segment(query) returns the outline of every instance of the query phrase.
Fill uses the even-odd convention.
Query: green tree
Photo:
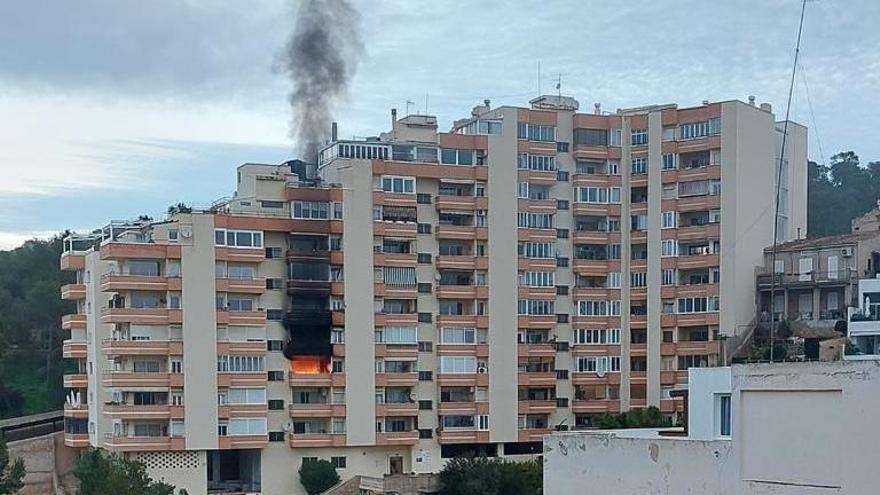
[[[74,474],[80,482],[80,495],[173,495],[175,487],[167,483],[154,481],[147,476],[144,464],[138,461],[111,454],[107,456],[97,449],[89,449],[82,453],[74,470]]]
[[[25,475],[25,466],[23,460],[19,458],[10,464],[10,460],[6,442],[0,437],[0,495],[14,494],[23,487],[23,479]]]
[[[309,460],[303,462],[299,470],[300,482],[309,495],[317,495],[337,484],[340,480],[335,468],[331,462],[324,460]]]
[[[181,213],[192,213],[192,207],[181,202],[180,202],[175,205],[168,206],[167,213],[168,217]]]
[[[505,495],[509,494],[538,495],[542,494],[542,467],[537,461],[517,462],[510,462],[482,457],[458,457],[450,460],[440,473],[439,495]]]
[[[832,155],[829,166],[825,166],[812,162],[808,162],[808,232],[811,237],[848,233],[851,228],[851,220],[874,208],[880,196],[880,162],[872,162],[863,167],[858,156],[852,150]]]

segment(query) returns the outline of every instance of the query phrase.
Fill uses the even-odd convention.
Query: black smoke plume
[[[292,111],[291,134],[295,141],[295,151],[300,158],[309,162],[315,162],[318,148],[329,136],[332,119],[332,112],[338,99],[346,94],[348,86],[356,71],[358,63],[364,52],[360,29],[360,13],[346,0],[298,0],[300,4],[294,29],[282,54],[283,68],[290,78],[293,86],[289,99]]]

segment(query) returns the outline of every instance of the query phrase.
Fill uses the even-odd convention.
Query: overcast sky
[[[201,0],[150,2],[131,0],[4,0],[0,5],[0,249],[9,248],[32,236],[44,236],[67,228],[83,230],[140,214],[159,216],[173,202],[206,204],[235,190],[234,167],[245,161],[277,163],[292,157],[286,96],[290,86],[278,68],[278,55],[295,21],[295,0]],[[800,5],[800,0],[765,0],[710,2],[704,0],[582,1],[354,0],[361,13],[366,55],[361,61],[347,100],[335,112],[342,137],[374,135],[388,129],[390,107],[423,111],[427,94],[429,112],[438,116],[443,130],[485,97],[499,104],[525,105],[538,91],[537,64],[542,68],[541,88],[551,92],[560,73],[563,92],[578,98],[584,111],[597,101],[607,109],[657,103],[699,104],[702,100],[746,99],[749,94],[773,104],[778,117],[783,115]],[[853,149],[865,161],[880,160],[878,125],[880,86],[880,1],[822,0],[808,3],[801,55],[802,67],[793,101],[792,118],[810,126],[810,158],[821,162],[837,151]]]

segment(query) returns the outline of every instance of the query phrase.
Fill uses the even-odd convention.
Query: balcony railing
[[[850,282],[853,277],[854,272],[850,270],[840,270],[831,272],[827,271],[814,271],[803,274],[785,274],[779,273],[775,274],[767,273],[762,273],[757,275],[757,281],[760,286],[769,286],[774,282],[774,277],[776,286],[802,285],[806,285],[818,283],[827,283],[831,284],[836,283],[845,284]]]

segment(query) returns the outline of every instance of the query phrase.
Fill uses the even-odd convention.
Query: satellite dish
[[[287,422],[289,423],[285,423],[282,428],[284,432],[289,432],[292,428],[292,427],[291,423]]]

